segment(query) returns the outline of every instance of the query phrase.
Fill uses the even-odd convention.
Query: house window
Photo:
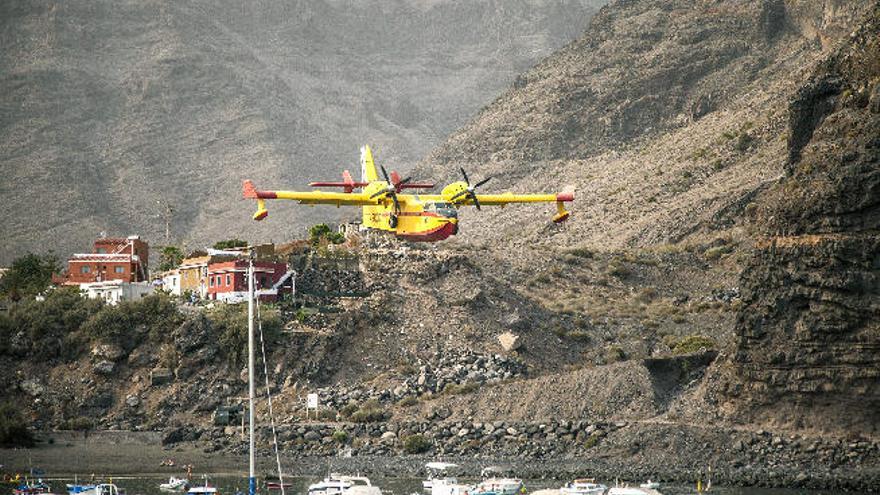
[[[114,272],[118,274],[120,274],[124,273],[124,267],[122,266],[118,266],[114,267]]]
[[[209,277],[209,283],[212,288],[214,285],[214,277]]]
[[[80,268],[80,272],[84,274],[90,272],[90,267],[87,265],[85,265]]]
[[[226,276],[226,284],[227,286],[231,285],[231,276],[232,275],[228,274]]]
[[[106,248],[100,247],[96,249],[96,253],[101,254],[106,254],[107,252]]]

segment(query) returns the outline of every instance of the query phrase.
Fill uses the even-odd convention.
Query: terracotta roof
[[[205,255],[205,256],[194,257],[185,259],[180,263],[179,269],[193,268],[201,266],[206,266],[210,260],[210,256]]]

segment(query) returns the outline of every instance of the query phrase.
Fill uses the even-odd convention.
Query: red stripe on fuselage
[[[456,233],[456,228],[457,224],[453,222],[449,222],[437,228],[425,232],[409,234],[395,234],[400,238],[414,242],[432,242],[446,239]]]
[[[408,216],[415,216],[432,217],[443,218],[443,216],[433,212],[402,212],[398,214],[399,217]],[[391,215],[391,212],[385,212],[380,215],[387,216]]]

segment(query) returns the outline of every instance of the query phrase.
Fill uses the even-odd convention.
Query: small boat
[[[500,476],[504,469],[495,466],[491,466],[483,469],[481,475],[484,479],[474,488],[472,495],[517,495],[526,491],[522,480],[518,478],[504,477]]]
[[[428,479],[422,481],[422,486],[425,491],[432,492],[433,482],[437,479],[445,479],[447,485],[456,484],[457,481],[454,477],[446,476],[446,470],[454,468],[458,466],[456,464],[443,462],[428,462],[425,466],[429,474]]]
[[[640,484],[640,488],[653,489],[659,489],[660,485],[660,483],[649,479],[647,482]]]
[[[580,479],[576,479],[559,489],[561,495],[602,495],[606,492],[607,488],[605,485],[596,483],[594,478],[584,478]]]
[[[633,487],[624,486],[622,487],[613,487],[609,489],[606,493],[606,495],[662,495],[655,489],[651,488]]]
[[[124,495],[124,490],[122,490],[112,483],[103,483],[99,484],[89,484],[85,485],[77,484],[70,484],[66,485],[67,489],[69,495]]]
[[[51,493],[51,487],[40,479],[32,481],[26,479],[12,490],[14,495],[34,495],[47,494]]]
[[[204,485],[191,486],[187,491],[187,495],[219,495],[217,488],[209,484],[207,476],[204,476]]]
[[[91,492],[95,490],[96,484],[92,483],[88,484],[80,484],[76,482],[73,484],[66,484],[66,488],[69,495],[77,495],[81,494],[85,492]]]
[[[359,476],[347,476],[336,474],[332,474],[320,482],[313,484],[308,487],[308,495],[381,495],[381,490],[377,487],[372,485],[370,481],[367,477]]]
[[[159,486],[160,490],[167,491],[186,491],[189,487],[190,483],[188,478],[179,478],[171,476],[167,483],[161,483]]]

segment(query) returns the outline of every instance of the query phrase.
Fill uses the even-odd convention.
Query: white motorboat
[[[655,489],[653,490],[659,489],[660,485],[660,483],[649,479],[647,482],[640,484],[640,487],[642,488],[651,489]]]
[[[622,487],[613,487],[609,489],[606,493],[606,495],[662,495],[655,489],[651,488],[633,487],[629,487],[626,486]]]
[[[474,489],[473,495],[515,495],[526,492],[522,479],[499,476],[504,471],[500,468],[492,466],[483,469],[482,474],[483,479]]]
[[[369,479],[363,476],[348,476],[336,474],[332,474],[320,482],[313,484],[308,487],[308,495],[381,495],[381,490],[377,487],[372,485]]]
[[[81,484],[67,485],[68,493],[72,495],[124,495],[124,491],[121,491],[115,484],[109,483],[100,483],[102,484],[79,485]]]
[[[467,495],[475,493],[475,487],[472,485],[459,484],[455,478],[436,478],[432,480],[431,495]]]
[[[607,486],[595,482],[595,479],[591,478],[584,478],[580,479],[576,479],[566,485],[561,487],[559,491],[561,495],[602,495],[607,491]]]
[[[172,476],[167,483],[161,483],[159,486],[160,490],[167,491],[186,491],[190,483],[188,479],[184,478],[179,478]]]
[[[214,486],[210,486],[207,476],[204,476],[204,484],[200,485],[194,486],[189,487],[187,491],[187,495],[219,495],[218,489]]]
[[[435,480],[445,480],[445,486],[458,484],[456,478],[447,475],[447,470],[457,467],[457,464],[442,462],[428,462],[425,466],[429,474],[427,479],[422,481],[423,490],[433,493],[432,489]]]

